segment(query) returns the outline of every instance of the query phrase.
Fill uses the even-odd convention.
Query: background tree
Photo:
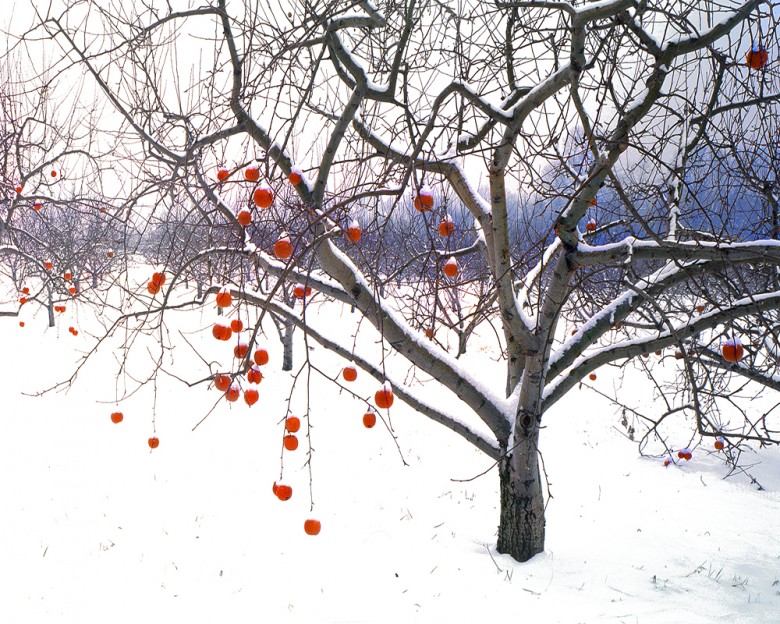
[[[679,349],[686,376],[678,388],[655,385],[669,406],[666,415],[645,420],[644,449],[662,454],[672,450],[660,422],[675,414],[692,415],[697,425],[690,442],[716,435],[730,453],[746,440],[777,442],[771,413],[756,421],[745,410],[722,418],[711,412],[739,376],[753,391],[775,387],[776,357],[764,347],[775,335],[774,311],[780,300],[773,276],[780,256],[772,229],[752,227],[769,195],[735,210],[714,175],[722,170],[756,197],[755,179],[774,180],[770,165],[746,165],[759,144],[767,160],[775,157],[758,119],[776,116],[776,62],[761,51],[776,50],[775,16],[766,2],[509,1],[450,4],[426,1],[259,3],[214,1],[186,5],[69,2],[40,11],[32,28],[19,42],[31,56],[42,37],[57,42],[66,52],[45,69],[110,105],[89,131],[112,146],[110,161],[126,170],[140,228],[179,207],[206,231],[198,243],[179,249],[163,236],[157,254],[173,277],[112,325],[141,318],[167,348],[160,326],[172,322],[171,309],[204,304],[203,298],[175,290],[186,276],[201,270],[214,281],[206,295],[227,284],[234,300],[261,309],[250,339],[256,341],[264,313],[273,313],[391,387],[411,408],[460,434],[495,461],[501,485],[498,549],[524,561],[544,548],[544,495],[538,448],[543,414],[599,366],[637,362],[651,373],[642,356],[669,347]],[[318,297],[352,305],[383,337],[373,351],[361,351],[283,297],[292,281],[314,287]],[[468,322],[491,325],[496,332],[495,355],[504,362],[506,377],[496,384],[458,362],[462,340],[449,353],[436,329]],[[438,225],[458,202],[469,214],[453,237],[439,236]],[[276,195],[271,208],[252,207],[256,183],[249,164]],[[433,383],[415,387],[390,373],[399,359]],[[720,343],[742,336],[745,358],[724,363]],[[291,260],[275,258],[271,246],[286,231],[293,248]],[[365,244],[346,236],[353,219],[358,219]],[[237,221],[241,207],[251,207],[252,223],[244,227]],[[267,291],[255,288],[257,274],[271,279]],[[234,380],[243,375],[249,355],[232,370]],[[453,417],[456,403],[471,417]],[[523,198],[514,211],[510,197]]]
[[[2,184],[0,203],[0,268],[4,278],[3,315],[18,316],[22,310],[41,305],[47,309],[49,325],[54,326],[56,313],[61,312],[74,297],[90,295],[95,303],[101,302],[107,288],[113,281],[118,258],[132,252],[134,242],[121,208],[111,208],[111,199],[89,175],[100,170],[92,158],[100,158],[101,152],[89,153],[73,145],[80,140],[75,124],[60,126],[48,83],[29,91],[21,80],[22,68],[15,56],[8,56],[4,71],[4,85],[0,100],[0,177]],[[88,126],[90,117],[79,120]]]

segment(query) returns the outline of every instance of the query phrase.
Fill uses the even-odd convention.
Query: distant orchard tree
[[[89,177],[101,178],[99,168],[84,167],[89,159],[82,150],[72,147],[76,138],[56,128],[57,117],[47,89],[26,91],[20,81],[22,69],[9,56],[4,71],[4,81],[0,98],[0,281],[4,291],[0,316],[18,316],[23,309],[41,305],[48,309],[49,325],[54,326],[56,312],[69,301],[90,293],[97,302],[113,280],[119,255],[128,253],[128,242],[133,245],[123,210],[110,207],[108,194]],[[88,123],[88,115],[81,120]]]
[[[18,42],[32,59],[42,38],[66,51],[38,73],[96,95],[106,112],[90,120],[90,144],[64,125],[52,142],[73,141],[101,167],[120,170],[138,228],[162,233],[154,241],[156,259],[173,278],[152,280],[140,299],[152,332],[177,285],[187,278],[208,286],[189,302],[198,306],[224,286],[233,303],[256,306],[359,366],[414,410],[459,434],[495,461],[500,484],[498,550],[523,561],[544,550],[545,496],[538,451],[543,419],[552,406],[602,365],[637,365],[653,377],[655,352],[681,365],[679,384],[654,384],[664,407],[655,414],[640,414],[618,396],[611,397],[626,410],[625,430],[649,453],[683,462],[696,444],[714,445],[732,463],[746,443],[777,443],[777,410],[755,417],[728,389],[741,377],[751,396],[778,387],[778,194],[776,14],[763,0],[711,2],[497,0],[454,3],[410,0],[278,2],[135,3],[62,1],[63,8],[50,7]],[[383,338],[373,349],[359,350],[335,328],[321,324],[288,296],[295,284],[311,287],[320,301],[351,305]],[[496,333],[492,356],[505,364],[505,376],[497,380],[459,363],[475,327],[489,327]],[[432,382],[416,386],[386,372],[386,352]],[[665,434],[667,422],[680,414],[696,423],[683,443]],[[252,350],[217,387],[243,379]],[[71,119],[95,108],[92,101],[72,100]],[[472,417],[456,418],[447,406],[458,403]],[[374,404],[382,409],[390,392],[378,391]],[[448,351],[450,331],[459,333]],[[112,146],[99,155],[94,145]]]

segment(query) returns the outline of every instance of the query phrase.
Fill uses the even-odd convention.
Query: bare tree
[[[121,254],[126,255],[129,236],[122,210],[111,207],[110,198],[90,175],[100,172],[93,159],[102,156],[98,150],[91,154],[73,145],[81,139],[74,124],[60,126],[49,86],[45,84],[29,89],[22,79],[23,70],[15,56],[6,57],[0,106],[0,270],[11,288],[0,315],[17,317],[24,306],[40,305],[48,308],[49,326],[54,326],[56,313],[75,297],[91,296],[98,303],[115,276],[114,268]],[[87,115],[81,120],[88,128],[91,117]]]
[[[668,348],[679,350],[686,376],[682,387],[661,388],[668,414],[644,420],[643,445],[669,446],[660,428],[664,419],[678,413],[694,414],[699,431],[690,438],[723,437],[724,450],[738,450],[743,442],[777,443],[771,412],[757,421],[743,411],[740,422],[714,417],[711,409],[739,376],[754,390],[777,388],[777,279],[776,152],[762,126],[777,118],[777,67],[761,51],[777,49],[775,15],[763,0],[710,2],[505,0],[457,3],[405,0],[283,3],[209,1],[174,10],[169,3],[65,2],[62,9],[48,8],[17,44],[33,51],[41,37],[52,38],[66,51],[45,73],[73,81],[111,107],[92,127],[138,187],[132,196],[142,221],[152,223],[154,211],[183,206],[206,234],[182,249],[161,238],[158,255],[174,276],[154,302],[144,301],[149,331],[157,331],[174,286],[203,266],[213,281],[228,283],[233,298],[277,316],[392,387],[410,407],[456,432],[496,462],[501,485],[498,550],[524,561],[544,549],[544,491],[538,448],[543,414],[599,366],[644,361],[642,356]],[[292,281],[310,285],[324,298],[352,305],[383,338],[375,353],[359,353],[330,328],[319,325],[280,296]],[[506,378],[496,383],[463,366],[435,336],[436,327],[465,327],[494,323],[497,355],[506,364]],[[481,425],[456,418],[425,390],[389,377],[383,363],[387,350],[435,381],[435,392],[463,405]],[[256,183],[243,181],[249,164],[276,195],[272,208],[252,208],[251,226],[238,222],[240,207],[251,206]],[[455,236],[441,236],[437,228],[458,205],[468,212]],[[725,363],[719,350],[724,339],[744,339],[744,359]],[[294,248],[289,263],[274,257],[271,246],[283,230]],[[725,170],[744,200],[736,210],[718,179]],[[362,226],[362,245],[347,234],[353,218]],[[746,154],[762,150],[761,165]],[[252,274],[269,286],[255,289]]]

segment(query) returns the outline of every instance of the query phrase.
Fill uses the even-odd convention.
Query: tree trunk
[[[293,335],[295,327],[290,321],[284,319],[283,324],[284,329],[281,333],[281,341],[283,345],[283,360],[282,371],[291,371],[293,366]]]
[[[54,308],[52,291],[50,286],[47,286],[48,301],[47,304],[48,319],[49,327],[54,327],[55,325]]]
[[[500,520],[497,546],[498,552],[510,555],[521,563],[544,551],[545,524],[544,511],[544,503],[537,452],[536,440],[527,440],[515,448],[512,455],[502,458],[499,464],[500,490]],[[538,429],[534,437],[538,439]]]
[[[271,317],[277,330],[281,342],[283,346],[283,360],[282,371],[291,371],[293,366],[293,335],[296,328],[292,321],[275,314],[271,312]]]
[[[468,334],[464,331],[458,330],[458,350],[457,359],[461,356],[466,354],[467,346]]]

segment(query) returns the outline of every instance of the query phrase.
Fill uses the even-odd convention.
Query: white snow
[[[498,520],[498,478],[490,460],[451,432],[415,414],[397,401],[370,430],[360,420],[378,383],[361,374],[348,393],[316,374],[308,394],[300,384],[291,396],[292,374],[281,372],[281,348],[271,327],[263,340],[271,355],[257,405],[229,404],[205,383],[189,388],[167,375],[117,404],[114,399],[132,379],[116,372],[125,354],[120,335],[83,368],[69,394],[34,394],[69,376],[80,352],[91,347],[102,326],[90,310],[73,303],[49,330],[44,313],[28,304],[23,311],[24,329],[4,318],[3,410],[0,416],[0,497],[4,500],[0,536],[0,621],[68,624],[160,622],[462,622],[466,621],[760,623],[776,621],[780,605],[780,453],[767,448],[750,456],[751,472],[766,489],[760,492],[742,476],[724,480],[725,469],[714,449],[694,448],[692,460],[663,467],[659,460],[639,458],[636,446],[617,431],[614,410],[586,387],[573,391],[545,415],[540,449],[551,481],[545,552],[523,565],[495,552],[495,532]],[[167,315],[170,330],[181,330],[209,361],[232,362],[232,346],[209,338],[215,309],[209,304],[201,310]],[[307,352],[297,331],[296,370],[306,355],[322,370],[337,377],[345,362],[317,347]],[[187,379],[201,375],[204,364],[190,348],[176,346],[171,369]],[[287,408],[302,421],[299,450],[281,454]],[[357,319],[345,307],[336,313],[318,309],[318,320],[341,324],[347,338]],[[129,375],[152,365],[141,338],[127,363]],[[283,503],[271,491],[273,481],[290,483],[295,493]],[[626,394],[646,396],[644,407],[653,406],[651,392],[635,380]],[[314,538],[302,530],[305,518],[320,519],[323,531]],[[458,366],[480,366],[480,349],[474,349]],[[600,370],[595,386],[614,387],[608,371]],[[113,425],[109,414],[120,409],[125,420]],[[160,446],[151,452],[146,439],[157,435]],[[82,330],[76,338],[65,330],[70,324]],[[388,371],[403,380],[407,369]],[[196,431],[191,428],[214,407]]]

